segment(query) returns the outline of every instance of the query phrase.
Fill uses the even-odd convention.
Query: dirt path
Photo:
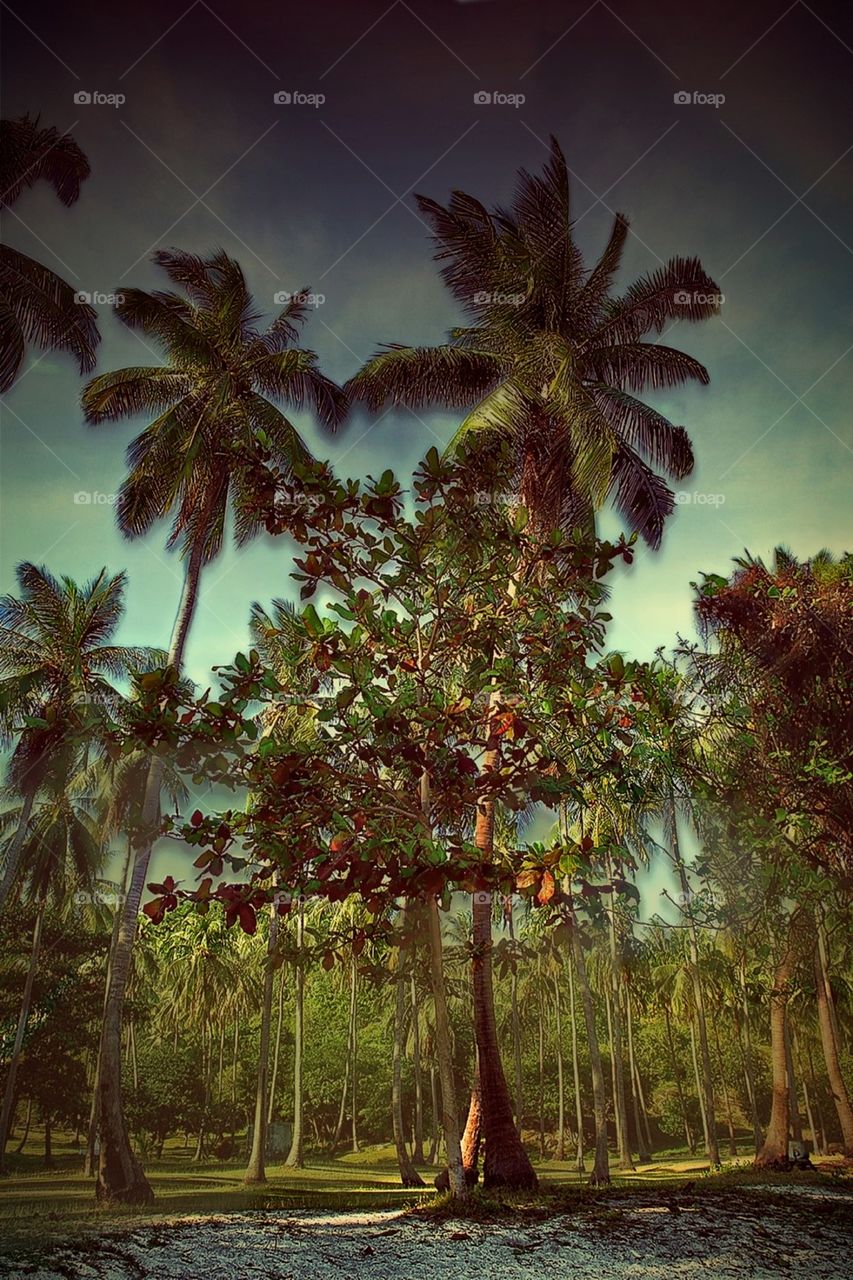
[[[456,1280],[522,1280],[568,1277],[577,1280],[764,1280],[807,1275],[810,1280],[839,1280],[853,1254],[853,1195],[845,1192],[791,1197],[790,1205],[774,1204],[745,1190],[722,1197],[699,1197],[644,1204],[609,1197],[606,1206],[536,1222],[517,1224],[434,1222],[393,1211],[359,1214],[261,1213],[188,1220],[142,1227],[69,1248],[53,1249],[43,1259],[0,1261],[0,1276],[32,1280],[300,1280]],[[850,1207],[846,1225],[838,1209]]]

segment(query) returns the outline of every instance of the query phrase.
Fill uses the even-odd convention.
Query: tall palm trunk
[[[565,1098],[564,1069],[562,1045],[562,1023],[559,982],[555,980],[554,987],[555,1030],[557,1068],[558,1112],[557,1143],[556,1158],[561,1161],[565,1160]]]
[[[358,974],[355,954],[353,954],[351,964],[351,1010],[350,1033],[350,1096],[351,1118],[351,1137],[353,1153],[357,1153],[359,1149],[357,1126],[358,1114],[358,1090],[357,1071],[358,1049],[358,1008],[357,1004]]]
[[[546,1095],[545,1072],[545,1027],[541,955],[537,960],[537,1004],[538,1026],[538,1083],[539,1087],[538,1108],[539,1150],[540,1158],[545,1158],[545,1099]]]
[[[809,1075],[815,1106],[820,1134],[817,1147],[818,1153],[824,1156],[827,1152],[827,1146],[826,1131],[820,1097],[820,1092],[818,1088],[815,1074],[811,1043],[807,1041],[806,1046],[807,1058],[809,1069]]]
[[[17,1154],[21,1154],[23,1151],[28,1139],[31,1125],[33,1106],[33,1101],[31,1096],[27,1101],[27,1106],[24,1127],[22,1135],[15,1150]]]
[[[790,1029],[790,1017],[786,1015],[785,1032],[785,1056],[789,1098],[790,1129],[793,1140],[801,1146],[804,1142],[802,1120],[799,1110],[797,1094],[797,1083],[794,1068]]]
[[[521,1141],[514,1121],[512,1104],[502,1065],[496,1025],[492,965],[492,926],[491,893],[476,891],[473,895],[473,950],[472,973],[474,997],[474,1024],[479,1063],[485,1149],[483,1172],[483,1186],[504,1186],[516,1189],[535,1189],[538,1185],[536,1175]],[[485,863],[492,859],[495,803],[486,801],[479,804],[475,827],[475,843]],[[495,768],[498,762],[498,752],[487,751],[482,772],[487,773]]]
[[[519,1135],[521,1134],[522,1118],[522,1101],[523,1089],[522,1074],[521,1029],[518,994],[518,978],[516,957],[514,951],[510,978],[511,1018],[513,1044],[515,1097],[514,1102],[515,1122]],[[510,939],[514,942],[515,936],[511,899],[506,914]]]
[[[755,1160],[756,1167],[780,1165],[788,1166],[788,1135],[790,1123],[790,1101],[786,1053],[786,1025],[789,984],[796,962],[796,944],[797,912],[790,919],[784,951],[775,969],[770,1001],[771,1059],[772,1077],[772,1102],[770,1119],[763,1145]]]
[[[710,1141],[704,1088],[698,1060],[696,1031],[695,1030],[695,1013],[690,1017],[689,1026],[691,1054],[696,1091],[700,1109],[706,1153],[710,1147]]]
[[[463,1163],[453,1067],[451,1030],[447,1001],[440,919],[436,897],[430,896],[427,903],[427,917],[431,980],[434,1007],[436,1050],[441,1090],[442,1128],[444,1135],[450,1193],[455,1200],[462,1201],[467,1200],[468,1190]],[[425,826],[431,831],[431,799],[429,774],[425,769],[421,776],[419,791],[420,804]]]
[[[635,1057],[632,1010],[630,993],[627,994],[625,1003],[628,1045],[629,1069],[632,1086],[633,1114],[637,1139],[638,1159],[640,1163],[647,1163],[651,1161],[650,1143],[645,1125],[645,1117],[638,1070]]]
[[[274,901],[271,906],[267,961],[263,985],[259,1052],[252,1146],[244,1181],[253,1184],[266,1183],[265,1162],[267,1127],[267,1089],[274,971],[270,960],[276,947],[278,921],[277,906]]]
[[[267,1121],[268,1125],[272,1124],[275,1115],[277,1080],[280,1061],[283,1026],[285,982],[283,967],[279,977],[276,1019],[276,1029],[273,1052],[272,1065],[267,1113]]]
[[[698,934],[691,906],[691,893],[686,871],[680,849],[675,806],[671,800],[670,813],[673,860],[675,864],[682,893],[682,912],[687,920],[689,945],[690,970],[698,1032],[701,1067],[701,1090],[705,1123],[706,1150],[712,1165],[720,1165],[716,1120],[713,1081],[703,986],[701,981]]]
[[[815,950],[814,963],[818,1018],[822,1047],[830,1089],[841,1129],[845,1156],[853,1158],[853,1110],[846,1084],[842,1075],[839,1058],[836,1025],[833,1016],[833,999],[826,963],[825,949],[819,945]]]
[[[84,1177],[94,1177],[96,1172],[95,1162],[98,1128],[101,1062],[101,1046],[99,1042],[95,1063],[85,1156],[84,1161]],[[133,851],[132,839],[128,835],[121,879],[121,900],[116,906],[107,960],[102,1011],[102,1022],[105,1021],[110,984],[111,971],[121,923],[121,907],[127,887],[127,882]]]
[[[420,1011],[415,977],[413,973],[410,982],[410,1011],[412,1023],[412,1049],[415,1104],[414,1113],[414,1142],[412,1154],[412,1162],[417,1165],[426,1164],[424,1150],[423,1091],[423,1078],[420,1036]]]
[[[756,1090],[752,1062],[752,1048],[747,1013],[745,991],[742,991],[742,1004],[744,1012],[743,1027],[736,1009],[733,1013],[733,1020],[739,1048],[750,1111],[750,1117],[753,1130],[753,1139],[755,1154],[760,1150],[763,1140],[758,1112]]]
[[[46,900],[43,895],[38,906],[32,937],[29,962],[11,1056],[7,1070],[0,1122],[0,1173],[5,1171],[6,1150],[14,1112],[17,1074],[19,1069],[32,1001],[33,988],[38,966],[46,905]]]
[[[398,976],[395,982],[395,1003],[393,1024],[392,1073],[392,1120],[393,1136],[401,1182],[404,1187],[423,1187],[425,1184],[412,1163],[406,1145],[402,1112],[402,1044],[405,1007],[405,996],[404,979]]]
[[[109,983],[100,1049],[99,1107],[101,1142],[96,1194],[98,1199],[145,1205],[153,1200],[153,1192],[132,1149],[123,1110],[121,1083],[121,1034],[126,990],[140,907],[148,876],[148,867],[159,824],[162,765],[156,758],[150,765],[143,799],[141,829],[135,850],[129,888],[124,902]],[[175,623],[168,657],[169,665],[177,671],[181,669],[187,637],[197,603],[200,576],[203,563],[203,540],[199,539],[191,548],[187,562],[181,599]]]
[[[584,1127],[583,1109],[580,1084],[580,1076],[574,978],[574,962],[570,954],[568,966],[570,1019],[571,1023],[571,1035],[573,1078],[575,1101],[577,1134],[576,1153],[576,1167],[579,1173],[585,1172],[583,1127]]]
[[[725,1075],[725,1066],[722,1053],[717,1024],[714,1020],[713,1025],[714,1040],[718,1067],[729,1136],[729,1153],[732,1158],[736,1158],[738,1153],[730,1093]]]
[[[432,1128],[430,1143],[430,1149],[427,1162],[431,1165],[435,1165],[438,1161],[439,1150],[441,1138],[441,1112],[438,1093],[438,1081],[435,1063],[431,1059],[429,1069]]]
[[[610,894],[610,905],[607,910],[610,954],[611,1021],[612,1025],[611,1053],[614,1084],[614,1100],[616,1116],[620,1169],[630,1171],[634,1169],[629,1140],[623,1055],[621,1016],[621,950],[617,936],[615,916],[615,890]],[[612,861],[608,857],[608,874],[612,881],[613,873]]]
[[[682,1082],[681,1070],[676,1056],[672,1034],[671,1017],[668,1004],[664,1002],[663,1006],[667,1043],[675,1082],[688,1150],[691,1155],[695,1155],[696,1147],[695,1140],[689,1120]]]
[[[198,1128],[196,1149],[192,1158],[195,1163],[201,1162],[204,1156],[204,1143],[210,1099],[211,1085],[211,1048],[210,1035],[206,1024],[202,1022],[201,1031],[201,1046],[203,1094],[202,1110]],[[129,1029],[132,1033],[132,1023]]]
[[[303,962],[304,932],[304,905],[301,900],[298,907],[296,944],[297,950],[297,961],[295,969],[294,1052],[294,1118],[291,1148],[286,1160],[286,1166],[300,1168],[304,1166],[304,1148],[303,1129],[304,1095],[303,1069],[304,1065],[304,988],[305,976]]]
[[[609,1185],[610,1181],[607,1133],[605,1079],[601,1060],[592,994],[588,979],[582,945],[573,909],[569,908],[567,915],[571,947],[584,1015],[592,1077],[595,1130],[595,1153],[590,1185]]]
[[[465,1127],[461,1140],[461,1150],[463,1166],[466,1171],[477,1171],[482,1140],[482,1103],[480,1085],[479,1064],[475,1061],[475,1070]]]
[[[796,1032],[792,1027],[791,1034],[793,1060],[795,1069],[800,1078],[803,1094],[804,1105],[807,1122],[811,1136],[812,1147],[814,1151],[818,1151],[820,1143],[812,1109],[808,1084],[803,1067],[803,1061],[799,1049],[798,1038]]]
[[[22,807],[15,833],[5,853],[5,870],[0,886],[0,916],[2,914],[8,899],[15,885],[20,867],[22,853],[37,789],[31,786],[24,795]]]

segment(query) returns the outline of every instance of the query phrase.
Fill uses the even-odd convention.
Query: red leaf
[[[241,903],[237,909],[237,916],[240,926],[245,933],[251,935],[255,934],[257,927],[257,917],[254,908],[247,903]]]
[[[201,825],[203,821],[203,815],[200,810],[196,809],[193,813],[190,820],[193,827],[197,827]]]

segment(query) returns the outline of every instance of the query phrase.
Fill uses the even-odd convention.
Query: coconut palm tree
[[[0,245],[0,393],[8,390],[16,380],[24,358],[27,341],[48,349],[68,351],[77,359],[81,373],[94,369],[95,351],[99,340],[95,310],[64,280],[37,261],[7,245]],[[69,206],[78,199],[82,182],[90,175],[89,161],[70,134],[60,134],[55,128],[41,127],[38,120],[25,116],[18,119],[0,121],[0,207],[10,209],[23,191],[44,180],[50,184],[63,204]]]
[[[82,587],[68,577],[54,578],[46,569],[24,561],[16,571],[20,594],[0,598],[0,733],[7,737],[18,730],[19,735],[8,765],[8,783],[22,800],[14,833],[5,851],[0,896],[0,912],[5,906],[21,872],[23,851],[32,809],[41,790],[71,776],[86,754],[97,748],[103,730],[120,715],[124,700],[111,681],[130,676],[135,669],[152,667],[164,657],[160,651],[140,646],[118,646],[110,642],[122,616],[126,574],[109,575],[106,568]]]
[[[717,313],[721,293],[696,258],[675,258],[615,298],[612,290],[628,231],[627,218],[617,215],[607,246],[593,269],[587,268],[573,236],[567,164],[557,142],[552,140],[550,158],[541,176],[521,171],[511,208],[489,210],[473,196],[455,191],[446,207],[422,195],[419,208],[432,227],[444,279],[471,322],[451,332],[449,342],[436,347],[390,346],[376,354],[346,386],[351,396],[375,412],[388,402],[416,410],[434,406],[467,411],[452,443],[472,443],[475,474],[478,456],[502,446],[509,458],[507,484],[516,501],[542,526],[593,527],[595,510],[610,498],[629,526],[656,548],[675,498],[659,471],[679,480],[692,470],[693,460],[688,434],[633,394],[670,388],[692,380],[708,383],[705,367],[682,351],[645,339],[678,319],[698,321]],[[475,1011],[486,1139],[485,1181],[532,1187],[536,1178],[511,1122],[512,1105],[498,1050],[491,971],[491,916],[488,902],[474,902]],[[493,805],[479,805],[475,841],[485,861],[491,858],[494,822]],[[491,752],[480,763],[484,773],[496,766]]]
[[[118,319],[164,351],[163,366],[125,368],[93,378],[83,393],[85,418],[94,425],[151,412],[157,416],[129,447],[130,470],[121,487],[116,509],[119,528],[129,539],[146,535],[162,517],[173,519],[168,546],[179,545],[184,563],[184,582],[169,649],[169,665],[176,673],[181,669],[189,630],[196,610],[202,571],[222,549],[227,513],[232,510],[237,541],[242,545],[264,528],[264,507],[276,480],[310,456],[297,430],[275,402],[298,408],[312,406],[322,424],[333,430],[343,418],[346,402],[341,390],[318,369],[316,354],[295,345],[307,307],[306,294],[297,294],[268,327],[262,329],[239,264],[220,251],[205,259],[180,250],[156,252],[153,260],[183,292],[124,291],[115,305]],[[130,882],[112,968],[102,1056],[101,1103],[102,1142],[97,1192],[100,1197],[147,1203],[153,1193],[130,1146],[121,1100],[120,1069],[122,1008],[139,909],[159,818],[162,769],[156,762],[149,772]]]

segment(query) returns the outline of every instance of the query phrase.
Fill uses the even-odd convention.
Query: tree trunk
[[[543,985],[541,963],[541,956],[537,962],[537,1002],[538,1024],[538,1082],[539,1086],[538,1109],[539,1147],[540,1158],[545,1159],[545,1115],[544,1111],[546,1091],[545,1074],[545,1030],[543,1000]]]
[[[47,1170],[55,1168],[52,1154],[52,1120],[49,1113],[44,1116],[44,1146],[43,1167]]]
[[[585,1172],[583,1127],[584,1123],[580,1083],[580,1077],[574,979],[574,963],[570,953],[568,960],[569,995],[570,1009],[572,1056],[573,1078],[575,1101],[577,1136],[576,1153],[576,1167],[579,1173]]]
[[[25,1118],[24,1130],[20,1140],[15,1150],[17,1155],[22,1153],[26,1144],[30,1130],[33,1106],[32,1098],[30,1097],[27,1102],[27,1108]]]
[[[800,1078],[803,1094],[805,1112],[811,1136],[812,1151],[818,1152],[820,1146],[819,1137],[812,1110],[808,1085],[799,1048],[798,1038],[795,1030],[791,1029],[791,1033],[794,1067]]]
[[[582,945],[573,909],[569,908],[568,921],[572,952],[584,1015],[592,1077],[595,1130],[595,1153],[590,1185],[610,1185],[606,1113],[606,1096],[604,1074],[602,1067],[592,994],[588,979]]]
[[[479,1063],[485,1149],[483,1183],[485,1187],[504,1186],[509,1188],[535,1190],[539,1183],[515,1126],[512,1106],[501,1059],[496,1026],[492,968],[492,893],[481,891],[473,893],[473,950],[472,973],[474,997],[474,1024]],[[475,843],[484,862],[490,862],[493,850],[494,802],[484,800],[478,806],[475,828]],[[485,753],[483,772],[487,773],[496,767],[499,758],[496,750]]]
[[[201,1029],[201,1054],[202,1058],[203,1096],[202,1110],[197,1135],[196,1149],[192,1158],[193,1163],[200,1163],[204,1156],[204,1142],[210,1097],[211,1063],[210,1038],[207,1026],[203,1023]]]
[[[748,1004],[742,966],[739,966],[739,976],[741,991],[741,1005],[743,1013],[743,1028],[736,1011],[732,1014],[737,1035],[749,1103],[755,1154],[759,1151],[763,1142],[763,1135],[758,1114],[756,1090],[752,1060],[752,1047],[748,1011]]]
[[[392,1124],[394,1141],[401,1182],[405,1188],[423,1187],[425,1184],[412,1163],[406,1145],[402,1113],[402,1046],[405,999],[404,979],[399,974],[395,981],[395,1004],[393,1025],[392,1074]]]
[[[432,1121],[432,1130],[428,1163],[434,1166],[437,1162],[440,1143],[441,1125],[441,1115],[438,1094],[438,1087],[437,1074],[434,1062],[430,1061],[429,1075],[430,1079],[430,1090]]]
[[[818,1149],[818,1154],[827,1155],[827,1143],[823,1112],[820,1099],[820,1092],[817,1085],[814,1067],[811,1043],[807,1039],[806,1047],[809,1070],[809,1077],[817,1113],[818,1125],[820,1133]]]
[[[730,1095],[725,1075],[725,1068],[718,1031],[717,1022],[713,1022],[714,1039],[721,1085],[729,1135],[729,1153],[732,1158],[736,1158],[738,1154],[733,1114]]]
[[[277,905],[274,901],[271,905],[267,961],[264,977],[261,1018],[259,1053],[252,1147],[244,1179],[247,1184],[266,1183],[265,1160],[267,1129],[267,1089],[274,971],[270,960],[276,948],[278,922]]]
[[[689,1023],[692,1062],[694,1071],[694,1076],[702,1123],[706,1152],[710,1146],[710,1141],[704,1089],[698,1060],[695,1029],[694,1025],[695,1013]]]
[[[465,1127],[461,1141],[461,1150],[463,1166],[466,1171],[477,1171],[482,1137],[482,1106],[480,1084],[479,1063],[475,1061],[475,1072]]]
[[[638,1070],[634,1050],[633,1023],[630,992],[625,1001],[628,1045],[629,1068],[632,1085],[632,1092],[634,1123],[637,1138],[638,1158],[640,1163],[651,1163],[650,1143],[645,1126],[645,1118]]]
[[[562,1046],[562,1023],[559,984],[556,980],[554,985],[555,1013],[555,1030],[557,1065],[558,1115],[556,1159],[561,1161],[565,1161],[565,1099],[564,1068]]]
[[[15,833],[5,855],[5,870],[0,886],[0,917],[16,883],[23,849],[36,792],[36,788],[30,788],[24,796],[22,807]]]
[[[518,997],[518,979],[516,955],[513,948],[510,982],[512,1036],[513,1040],[514,1078],[515,1091],[514,1108],[516,1128],[520,1137],[522,1124],[523,1089],[521,1043],[521,1030]],[[511,941],[514,942],[515,937],[511,898],[505,912]]]
[[[43,896],[38,907],[32,937],[30,956],[12,1052],[7,1070],[0,1122],[0,1173],[5,1172],[6,1150],[13,1118],[16,1096],[16,1079],[22,1055],[25,1036],[31,1008],[33,988],[38,966],[46,905],[46,901]]]
[[[285,1163],[289,1167],[304,1168],[304,1141],[303,1137],[304,1105],[304,1086],[303,1082],[304,1054],[304,990],[305,976],[303,962],[304,934],[304,903],[300,900],[297,918],[297,963],[295,968],[294,1051],[294,1118],[291,1148]]]
[[[423,1093],[423,1079],[420,1037],[420,1013],[415,976],[412,974],[410,982],[410,1011],[412,1023],[412,1049],[415,1104],[414,1125],[414,1142],[411,1161],[416,1165],[422,1165],[426,1163],[424,1151]]]
[[[772,1103],[770,1120],[763,1145],[755,1160],[756,1167],[788,1166],[788,1136],[790,1121],[790,1101],[786,1055],[786,1017],[789,994],[788,986],[796,963],[795,937],[797,922],[796,913],[789,922],[785,951],[776,967],[770,999],[771,1059],[772,1071]]]
[[[440,921],[437,900],[431,897],[427,903],[429,934],[431,975],[435,1012],[436,1046],[441,1087],[442,1123],[449,1177],[449,1190],[454,1199],[462,1201],[467,1200],[468,1192],[462,1160],[453,1071],[450,1024],[447,1006]],[[423,802],[424,812],[428,813],[428,802]],[[422,780],[422,797],[425,788]]]
[[[684,1128],[687,1145],[690,1155],[695,1155],[696,1147],[695,1140],[689,1120],[682,1082],[681,1071],[677,1059],[674,1046],[671,1024],[671,1017],[668,1004],[664,1001],[663,1008],[667,1041]]]
[[[712,1070],[708,1038],[703,986],[701,982],[698,937],[694,916],[691,906],[691,892],[684,863],[681,855],[674,802],[671,801],[672,854],[679,878],[682,894],[682,913],[686,919],[688,926],[690,969],[698,1030],[701,1067],[701,1085],[707,1153],[711,1164],[715,1166],[720,1164],[719,1148],[717,1134]]]
[[[272,1062],[272,1069],[270,1081],[267,1114],[267,1122],[268,1126],[272,1123],[275,1115],[275,1107],[278,1071],[279,1066],[283,1023],[285,979],[283,967],[279,974],[278,993],[276,1019],[276,1030],[274,1042]]]
[[[853,1110],[846,1084],[842,1076],[839,1058],[837,1036],[833,1016],[833,999],[825,959],[825,950],[819,946],[815,949],[814,963],[819,1029],[829,1085],[841,1129],[845,1156],[853,1159]]]
[[[352,1150],[356,1154],[359,1150],[357,1127],[358,1110],[357,1089],[358,1018],[357,997],[357,967],[355,954],[353,955],[351,970],[351,1035],[350,1052],[351,1056],[350,1077],[351,1128]]]
[[[615,890],[610,895],[610,905],[607,909],[610,953],[611,1021],[612,1029],[611,1052],[614,1087],[614,1097],[619,1155],[619,1169],[627,1171],[634,1171],[629,1139],[622,1047],[621,1009],[621,952],[616,930],[615,913]],[[608,874],[612,881],[614,872],[611,861],[608,857]]]
[[[797,1084],[794,1069],[790,1030],[790,1019],[786,1015],[785,1032],[785,1048],[786,1074],[788,1086],[789,1098],[790,1128],[792,1137],[795,1142],[802,1145],[804,1140],[802,1121],[799,1111],[797,1096]]]
[[[113,1200],[133,1204],[149,1204],[154,1197],[141,1165],[132,1150],[123,1110],[121,1082],[121,1035],[126,989],[142,896],[147,882],[149,862],[159,826],[162,763],[154,757],[149,768],[143,803],[139,842],[135,849],[129,889],[123,907],[108,989],[100,1052],[99,1107],[101,1142],[96,1197],[100,1200]],[[182,594],[169,651],[169,665],[177,671],[181,669],[186,641],[196,605],[203,558],[203,543],[200,538],[191,549],[186,568]]]

